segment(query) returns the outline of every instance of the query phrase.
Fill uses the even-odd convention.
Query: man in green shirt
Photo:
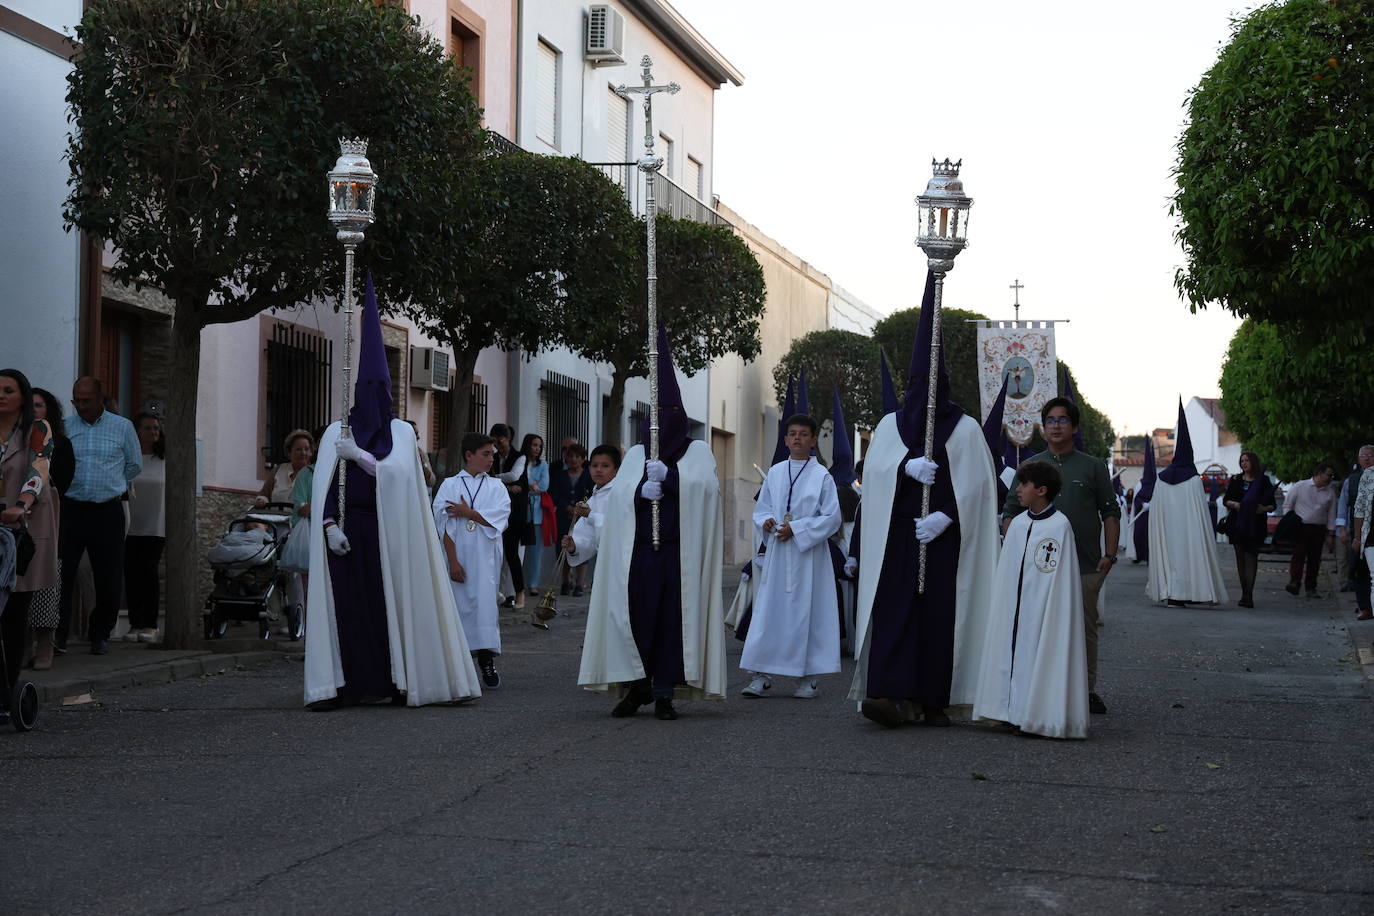
[[[1105,464],[1074,448],[1074,437],[1079,425],[1080,413],[1076,404],[1066,398],[1057,397],[1046,402],[1041,411],[1043,428],[1048,450],[1031,457],[1028,461],[1043,461],[1057,468],[1063,479],[1063,486],[1053,505],[1067,517],[1073,530],[1080,570],[1083,595],[1090,712],[1099,714],[1106,713],[1106,706],[1096,691],[1099,617],[1098,598],[1103,582],[1116,561],[1120,529],[1120,510]],[[1023,510],[1014,488],[1009,493],[1002,513],[1004,534],[1013,517]],[[1106,550],[1105,557],[1100,548],[1104,543]]]

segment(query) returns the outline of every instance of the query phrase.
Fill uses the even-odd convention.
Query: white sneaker
[[[135,642],[139,642],[139,631],[135,629],[130,629],[124,636],[119,639],[119,641]]]
[[[771,680],[762,675],[756,675],[746,687],[741,691],[741,695],[745,697],[756,698],[765,698],[771,695]]]
[[[793,694],[794,698],[810,699],[818,696],[817,679],[804,679],[799,682]]]
[[[154,643],[160,641],[160,636],[158,630],[154,629],[145,629],[138,632],[137,641],[144,643]]]

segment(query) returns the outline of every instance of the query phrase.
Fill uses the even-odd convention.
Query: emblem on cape
[[[471,531],[475,531],[477,525],[475,520],[469,519],[466,523],[466,530]]]
[[[1037,569],[1043,573],[1052,573],[1057,569],[1062,548],[1059,539],[1047,537],[1041,539],[1036,545],[1033,551],[1033,561]]]

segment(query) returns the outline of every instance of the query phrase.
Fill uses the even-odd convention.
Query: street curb
[[[222,674],[277,660],[285,660],[292,656],[281,651],[260,650],[228,654],[210,654],[142,665],[102,674],[43,684],[35,684],[41,704],[60,703],[63,698],[89,693],[95,695],[106,691],[131,687],[154,685],[206,676]]]

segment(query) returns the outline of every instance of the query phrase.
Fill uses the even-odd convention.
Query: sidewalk
[[[126,687],[141,686],[215,675],[304,654],[304,642],[228,638],[205,643],[213,649],[167,650],[158,645],[111,641],[109,655],[90,655],[88,642],[72,639],[67,655],[55,657],[53,668],[47,671],[23,670],[20,679],[32,681],[38,689],[40,704],[55,704],[88,695],[95,700],[103,692]]]

